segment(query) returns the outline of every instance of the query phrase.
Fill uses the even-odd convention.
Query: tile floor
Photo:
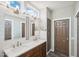
[[[64,55],[60,53],[61,54],[50,51],[47,56],[48,57],[68,57]]]

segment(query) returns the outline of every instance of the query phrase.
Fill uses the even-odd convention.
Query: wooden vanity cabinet
[[[46,57],[46,42],[42,44],[39,46],[40,52],[39,50],[40,53],[40,55],[39,53],[40,57]]]
[[[46,43],[42,44],[42,56],[45,57],[46,57]]]
[[[20,55],[20,57],[45,57],[46,55],[46,42],[44,42],[44,43],[32,49],[27,52],[23,53],[25,54]]]

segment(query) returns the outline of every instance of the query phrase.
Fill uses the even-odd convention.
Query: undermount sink
[[[28,46],[27,45],[23,45],[18,47],[13,48],[12,46],[12,48],[4,49],[4,52],[8,53],[6,52],[14,53],[19,52],[27,48],[24,48]]]
[[[12,52],[17,52],[23,49],[25,47],[20,46],[22,47],[11,48],[7,49]]]
[[[26,49],[26,47],[29,47],[36,45],[36,43],[37,43],[41,42],[38,40],[34,40],[36,41],[32,41],[27,44],[27,43],[22,44],[21,46],[16,46],[14,49],[13,47],[11,48],[5,49],[5,51],[12,52],[16,52],[20,51],[24,49]],[[30,45],[31,45],[32,46],[30,46]],[[28,49],[29,48],[27,48],[27,49]]]

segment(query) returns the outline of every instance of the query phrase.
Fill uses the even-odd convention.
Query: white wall
[[[41,19],[40,25],[45,29],[46,29],[45,31],[40,30],[40,38],[43,39],[47,40],[47,10],[47,9],[48,8],[44,7],[40,9],[40,21]],[[42,34],[42,35],[41,36],[41,34]]]
[[[75,4],[75,8],[74,12],[75,10],[74,15],[76,15],[79,10],[79,2],[78,0]]]
[[[71,17],[72,16],[74,11],[74,7],[72,6],[67,6],[69,7],[65,7],[53,10],[53,19],[57,19],[67,17]]]
[[[78,11],[79,13],[79,3],[78,0],[75,4],[74,17],[74,37],[75,41],[74,44],[75,46],[74,49],[75,47],[74,51],[74,55],[77,56],[77,16],[76,18]]]
[[[53,11],[51,9],[47,8],[47,19],[50,19],[51,21],[51,25],[53,23],[52,20],[53,16],[52,18]],[[55,49],[52,49],[53,48],[52,44],[53,46],[54,40],[53,43],[51,39],[51,48],[53,51]],[[54,32],[52,26],[51,29],[51,37],[52,39],[52,34],[53,36],[52,31]]]
[[[4,21],[2,21],[1,17],[0,20],[0,41],[3,40],[4,40]]]
[[[48,17],[51,21],[52,19],[52,12],[53,14],[52,9],[51,11],[48,7],[47,9],[47,19]]]

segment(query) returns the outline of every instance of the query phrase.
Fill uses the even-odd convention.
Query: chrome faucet
[[[17,47],[21,46],[23,44],[21,42],[17,41]]]
[[[13,48],[21,46],[23,44],[21,42],[17,41],[16,45],[14,44],[13,43]]]
[[[19,45],[19,41],[17,41],[17,48]]]
[[[13,45],[13,48],[15,48],[15,45]]]
[[[37,40],[37,36],[32,40],[36,41]]]

